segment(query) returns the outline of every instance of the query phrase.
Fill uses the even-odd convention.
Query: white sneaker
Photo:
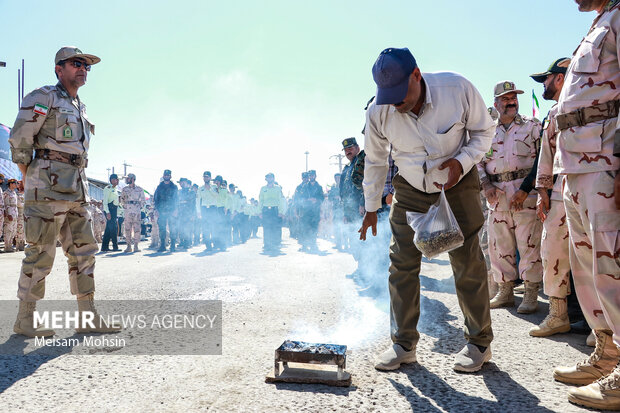
[[[454,370],[461,372],[475,372],[480,370],[483,364],[491,359],[492,355],[490,346],[488,346],[484,352],[480,352],[477,346],[469,342],[456,356],[455,359]]]
[[[399,345],[394,343],[393,345],[380,355],[377,357],[375,368],[378,370],[382,370],[386,371],[398,369],[402,364],[413,363],[417,361],[416,356],[415,347],[408,352]]]

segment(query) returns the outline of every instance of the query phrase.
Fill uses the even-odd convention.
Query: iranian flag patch
[[[48,112],[48,107],[44,105],[38,103],[36,104],[35,104],[33,109],[34,113],[41,115],[46,116]]]

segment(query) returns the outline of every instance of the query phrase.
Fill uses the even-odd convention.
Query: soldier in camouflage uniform
[[[620,410],[620,166],[620,125],[618,115],[620,104],[620,0],[577,0],[580,11],[597,11],[598,15],[587,34],[573,55],[558,102],[556,149],[553,172],[564,175],[563,196],[570,238],[569,247],[570,261],[576,292],[586,320],[593,329],[596,337],[596,349],[589,358],[572,366],[555,368],[554,375],[555,380],[584,386],[570,389],[568,398],[571,402],[598,409]]]
[[[14,179],[8,179],[8,189],[3,193],[4,207],[4,231],[5,252],[15,252],[13,245],[17,233],[18,207],[18,198],[16,193],[17,185],[17,181]]]
[[[139,245],[141,230],[141,211],[146,202],[143,188],[135,184],[136,177],[134,173],[129,173],[126,178],[127,185],[121,191],[120,203],[125,212],[124,230],[127,246],[124,252],[128,253],[132,252],[132,244],[134,252],[140,252]]]
[[[94,278],[95,254],[98,248],[93,234],[85,204],[89,201],[87,180],[84,169],[87,165],[87,153],[94,125],[86,115],[86,109],[77,94],[78,89],[85,84],[89,68],[100,61],[98,57],[82,53],[77,47],[63,47],[55,55],[55,73],[59,81],[55,86],[45,86],[30,93],[24,98],[9,139],[13,159],[25,178],[25,205],[24,209],[27,245],[18,284],[19,311],[14,328],[15,332],[29,337],[54,335],[54,330],[33,327],[33,315],[36,301],[44,297],[46,276],[51,272],[56,251],[56,242],[59,238],[68,263],[71,293],[77,296],[79,312],[95,312],[95,328],[80,329],[80,332],[112,332],[121,330],[113,326],[108,326],[96,313],[93,300],[95,288]]]
[[[3,234],[4,220],[4,206],[3,191],[1,187],[1,185],[4,181],[4,177],[5,178],[3,174],[0,174],[0,236],[1,238]]]
[[[342,144],[345,155],[350,163],[344,167],[341,176],[339,185],[341,198],[343,207],[343,219],[344,223],[343,234],[343,239],[345,248],[351,248],[353,244],[350,239],[356,239],[356,232],[360,222],[364,214],[364,197],[362,187],[365,153],[358,145],[354,137],[343,140]],[[352,252],[356,256],[356,251],[355,247]]]
[[[17,208],[18,206],[18,215],[17,230],[16,241],[17,247],[20,251],[24,251],[25,245],[24,219],[24,190],[23,181],[18,181],[18,187],[17,191],[18,201]]]
[[[542,278],[542,262],[540,256],[540,242],[542,231],[542,226],[536,215],[536,193],[526,194],[524,202],[512,205],[513,196],[519,191],[522,181],[530,172],[536,158],[541,126],[538,120],[520,115],[517,94],[524,93],[509,81],[501,81],[494,88],[495,106],[500,115],[496,123],[496,131],[490,150],[478,165],[481,182],[490,212],[488,220],[488,237],[491,268],[499,285],[499,291],[491,301],[491,308],[514,305],[513,285],[519,275],[525,282],[525,294],[522,302],[517,311],[521,313],[531,313],[537,310],[537,300]],[[517,271],[516,251],[521,255]]]
[[[154,208],[152,208],[148,215],[151,223],[151,243],[149,248],[154,249],[158,249],[160,241],[158,219],[159,215],[158,211]]]

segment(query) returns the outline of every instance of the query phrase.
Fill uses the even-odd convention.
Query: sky
[[[376,91],[370,70],[380,51],[388,47],[409,47],[423,72],[454,71],[463,74],[478,88],[488,106],[493,104],[493,86],[501,80],[511,80],[526,93],[520,97],[520,113],[532,115],[532,89],[541,101],[541,113],[545,114],[552,104],[542,100],[542,86],[529,78],[532,73],[545,71],[551,62],[560,57],[570,57],[595,17],[595,13],[580,13],[573,0],[380,1],[314,1],[274,0],[225,2],[205,0],[145,1],[93,1],[85,2],[0,0],[0,58],[7,66],[0,69],[0,123],[12,126],[17,113],[17,70],[25,58],[25,93],[55,82],[53,58],[60,46],[73,45],[103,60],[93,67],[79,95],[97,129],[89,150],[88,177],[107,181],[109,167],[122,175],[126,161],[128,171],[137,174],[137,183],[152,194],[164,169],[171,169],[175,181],[184,176],[202,185],[202,172],[208,170],[238,186],[248,198],[257,196],[266,172],[273,172],[285,195],[292,195],[306,166],[317,171],[317,181],[325,187],[333,183],[343,139],[354,136],[363,147],[364,106]]]

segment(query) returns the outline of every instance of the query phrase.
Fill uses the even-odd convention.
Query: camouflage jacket
[[[348,216],[359,214],[359,207],[364,205],[364,196],[362,187],[364,166],[365,152],[362,150],[351,162],[350,164],[345,166],[342,172],[339,187],[340,193],[340,197],[342,201],[345,215]]]
[[[140,215],[141,209],[146,203],[144,191],[140,186],[136,186],[132,187],[128,185],[123,188],[121,192],[121,197],[120,201],[122,206],[128,214],[136,214]]]
[[[13,163],[29,165],[25,178],[25,201],[50,201],[59,200],[85,202],[89,201],[88,184],[83,166],[76,166],[52,160],[33,159],[33,149],[47,149],[77,155],[86,159],[91,137],[94,133],[94,124],[86,117],[86,108],[79,98],[72,98],[60,83],[54,86],[45,86],[28,94],[23,100],[14,125],[11,131],[9,141],[11,148]]]

